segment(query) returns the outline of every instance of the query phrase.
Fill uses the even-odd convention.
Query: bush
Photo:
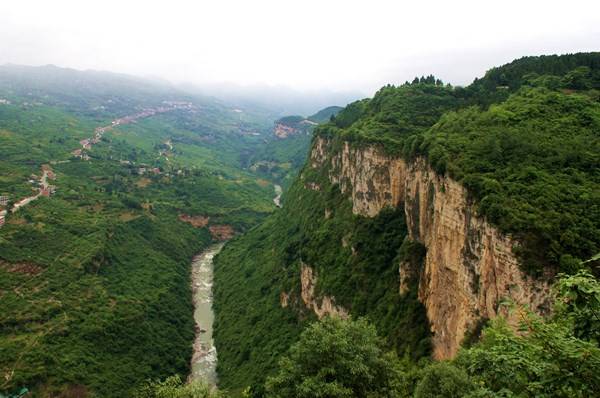
[[[280,360],[279,370],[275,376],[268,378],[266,385],[266,397],[276,397],[393,397],[398,396],[401,377],[395,357],[383,351],[383,342],[377,335],[375,329],[364,320],[353,321],[327,317],[319,322],[313,324],[301,334],[299,342],[292,346],[288,354]]]
[[[133,394],[133,398],[224,398],[224,396],[215,389],[203,382],[193,382],[185,385],[179,376],[173,376],[161,381],[151,381],[139,389]]]
[[[447,362],[440,362],[431,365],[424,370],[422,378],[418,384],[414,396],[416,398],[456,398],[463,397],[474,390],[474,385],[465,371]]]

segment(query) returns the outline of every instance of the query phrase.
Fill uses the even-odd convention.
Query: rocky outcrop
[[[344,318],[348,318],[348,314],[346,310],[340,306],[336,306],[334,297],[327,296],[317,297],[315,293],[315,288],[317,281],[317,277],[312,268],[302,262],[301,267],[301,298],[305,306],[316,314],[319,319],[323,318],[325,316],[336,316]],[[280,300],[283,308],[287,305],[287,298],[286,296],[285,305],[283,300]]]
[[[207,226],[210,220],[210,217],[206,216],[196,215],[190,215],[183,213],[178,215],[179,220],[186,222],[192,225],[193,227],[198,228],[202,228]]]
[[[279,138],[283,139],[288,137],[289,136],[297,134],[300,131],[292,127],[279,123],[275,125],[274,131],[274,135]]]
[[[232,226],[224,224],[225,225],[213,225],[209,226],[209,231],[213,239],[219,241],[225,241],[230,239],[236,234]]]
[[[419,273],[419,299],[425,305],[433,337],[433,356],[439,360],[454,357],[466,334],[477,327],[481,320],[495,317],[502,313],[511,320],[512,315],[502,311],[501,302],[507,299],[538,312],[545,312],[548,306],[549,284],[548,279],[533,279],[522,272],[512,249],[514,242],[476,214],[476,210],[463,186],[449,177],[436,174],[422,157],[407,163],[403,158],[389,156],[374,145],[356,149],[346,142],[337,150],[330,141],[317,137],[311,152],[310,166],[328,168],[330,183],[339,184],[341,191],[351,197],[355,214],[370,217],[376,216],[386,206],[404,206],[410,238],[424,244],[427,250],[424,267]],[[400,293],[405,292],[408,287],[402,282],[413,275],[410,270],[400,267],[401,282]]]

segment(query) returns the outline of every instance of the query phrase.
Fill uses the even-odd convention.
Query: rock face
[[[376,216],[385,206],[404,207],[410,238],[424,244],[427,249],[424,267],[419,274],[419,300],[425,305],[433,337],[433,354],[436,359],[446,359],[455,356],[467,332],[474,330],[482,319],[492,318],[502,313],[512,321],[513,316],[502,310],[500,304],[505,298],[543,314],[548,309],[549,280],[533,279],[522,272],[512,251],[513,241],[477,215],[465,188],[459,183],[448,177],[437,175],[422,158],[408,163],[401,158],[389,156],[376,147],[354,148],[345,142],[339,150],[334,150],[330,141],[320,138],[313,145],[310,161],[311,167],[328,167],[330,182],[339,184],[341,191],[351,197],[355,214],[370,217]],[[399,264],[401,279],[400,294],[406,290],[403,280],[413,274]]]
[[[329,296],[317,297],[315,294],[315,288],[317,280],[317,277],[312,268],[302,262],[301,267],[301,298],[305,306],[313,311],[318,317],[320,319],[327,315],[332,316],[336,316],[344,318],[348,317],[347,311],[342,307],[335,305],[335,299]],[[282,307],[287,306],[287,298],[286,296],[285,305],[283,300],[281,300]]]
[[[194,215],[196,216],[186,214],[182,213],[184,214],[179,214],[179,220],[189,223],[194,227],[197,228],[202,228],[208,225],[209,221],[210,221],[210,217],[198,215]]]
[[[231,239],[235,234],[233,227],[229,225],[212,225],[208,228],[213,239],[219,241],[225,241]]]
[[[303,130],[287,124],[281,123],[276,123],[275,126],[274,131],[274,135],[279,138],[282,139],[288,138],[288,137],[303,133]]]

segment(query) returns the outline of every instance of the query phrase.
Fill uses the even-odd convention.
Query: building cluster
[[[161,172],[160,168],[154,167],[153,168],[149,167],[139,167],[138,170],[138,175],[143,175],[147,173],[151,173],[156,175],[161,174]]]
[[[7,208],[9,201],[9,196],[5,195],[0,195],[0,227],[2,227],[5,223],[5,219],[7,212],[6,206]]]
[[[84,139],[79,142],[82,148],[71,152],[71,156],[88,161],[90,158],[86,151],[91,150],[92,146],[100,142],[104,133],[110,130],[116,126],[133,123],[140,119],[167,112],[179,109],[185,109],[189,110],[194,108],[194,106],[191,102],[181,101],[163,101],[164,105],[154,108],[145,108],[140,112],[113,120],[109,126],[97,127],[94,131],[93,137],[88,139]]]

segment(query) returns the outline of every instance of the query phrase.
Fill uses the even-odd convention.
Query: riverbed
[[[276,195],[273,201],[277,207],[282,207],[281,205],[282,187],[279,185],[275,184],[274,186],[274,190]]]
[[[213,272],[213,259],[215,255],[219,253],[225,243],[218,243],[210,246],[203,252],[193,258],[192,263],[192,282],[196,335],[191,365],[191,373],[189,377],[190,381],[199,380],[205,381],[212,385],[217,385],[217,380],[216,368],[217,362],[217,354],[213,339],[213,329],[214,315],[212,307],[213,298],[212,294]]]

